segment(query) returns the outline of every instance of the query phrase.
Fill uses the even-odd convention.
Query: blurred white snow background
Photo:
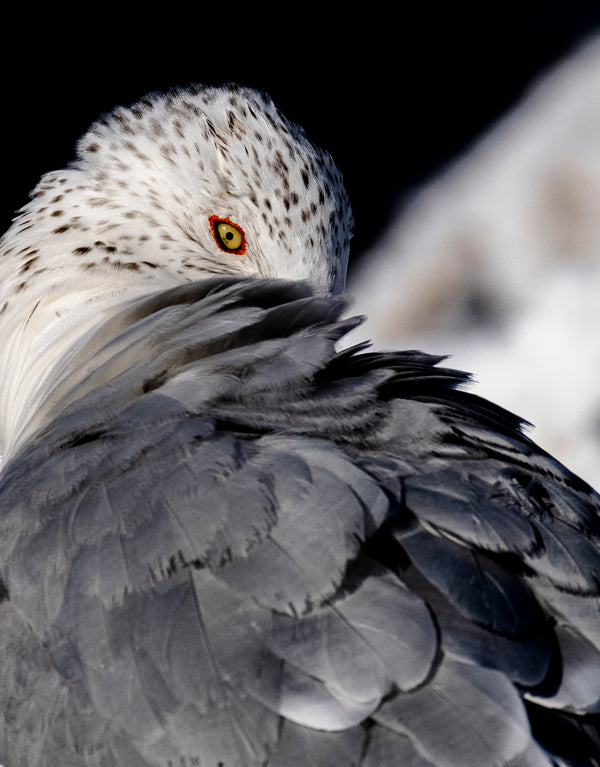
[[[431,353],[450,354],[449,365],[474,373],[476,392],[519,414],[536,426],[529,434],[544,448],[600,490],[600,36],[592,38],[534,86],[522,102],[458,160],[401,206],[395,221],[350,276],[347,290],[357,298],[352,312],[367,314],[368,323],[353,334],[351,341],[371,337],[376,348],[417,348]]]

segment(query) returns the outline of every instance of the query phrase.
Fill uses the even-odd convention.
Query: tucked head
[[[10,252],[11,236],[27,245],[9,278],[15,288],[32,274],[45,270],[47,280],[59,280],[55,271],[68,269],[90,278],[119,269],[121,281],[157,283],[158,273],[175,283],[217,275],[277,277],[310,281],[320,292],[340,292],[344,287],[352,215],[340,174],[329,155],[309,143],[302,129],[286,120],[265,94],[237,86],[218,88],[197,86],[163,95],[151,95],[129,108],[118,108],[94,124],[78,143],[76,161],[66,170],[45,175],[33,193],[33,197],[4,238],[1,257]],[[15,275],[27,263],[31,264],[19,279]]]

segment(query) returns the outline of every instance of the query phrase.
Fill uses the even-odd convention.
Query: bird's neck
[[[72,227],[59,236],[49,230],[52,225],[35,207],[43,197],[34,200],[0,240],[0,455],[5,460],[45,424],[59,385],[75,355],[85,357],[87,339],[98,326],[115,314],[122,303],[179,283],[182,279],[162,268],[149,269],[143,273],[108,262],[101,243],[93,243],[97,250],[90,269],[82,268],[78,250],[92,251],[89,245],[92,212],[87,211],[86,226],[80,230]],[[136,257],[143,260],[146,243],[137,245]],[[115,254],[114,261],[122,257],[120,253]]]
[[[61,381],[69,368],[69,364],[77,355],[84,360],[93,356],[93,349],[87,353],[86,344],[96,328],[116,313],[124,302],[149,292],[148,286],[127,285],[119,289],[101,282],[78,286],[67,281],[62,286],[56,283],[46,292],[32,288],[19,301],[13,300],[0,316],[0,453],[4,462],[47,422],[46,416],[59,395]],[[85,365],[79,366],[82,379],[90,370]]]

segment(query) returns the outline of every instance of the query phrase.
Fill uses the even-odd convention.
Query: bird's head
[[[161,95],[150,95],[128,109],[120,107],[96,122],[78,143],[76,160],[67,170],[46,174],[4,239],[4,251],[16,235],[22,252],[9,277],[15,289],[24,290],[30,277],[44,269],[48,282],[66,271],[79,280],[115,280],[115,271],[123,284],[144,284],[160,287],[217,275],[270,277],[309,281],[318,292],[342,292],[345,282],[352,214],[340,174],[329,155],[311,144],[301,129],[284,118],[269,98],[256,90],[235,86],[216,88],[198,86]]]

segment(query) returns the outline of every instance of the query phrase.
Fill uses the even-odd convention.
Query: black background
[[[133,18],[126,17],[131,7],[82,6],[75,15],[26,18],[6,28],[2,59],[3,106],[0,130],[2,161],[0,224],[3,231],[42,173],[62,167],[73,158],[75,141],[98,115],[118,104],[129,104],[148,92],[191,82],[218,83],[233,81],[267,90],[288,117],[302,124],[310,138],[331,152],[343,173],[355,212],[354,262],[384,228],[399,199],[464,148],[526,91],[529,82],[600,28],[600,2],[534,2],[527,0],[521,3],[418,2],[381,5],[361,3],[351,11],[343,6],[277,6],[277,12],[256,5],[246,11],[218,7],[140,6]]]

